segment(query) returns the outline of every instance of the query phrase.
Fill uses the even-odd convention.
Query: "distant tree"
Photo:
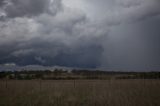
[[[15,78],[14,75],[10,74],[9,77],[9,79],[14,79]]]
[[[24,79],[22,75],[20,74],[18,74],[17,77],[18,80],[20,80]]]
[[[44,74],[49,74],[47,75],[51,74],[51,71],[50,70],[46,70],[45,69]]]
[[[63,70],[61,69],[55,69],[54,72],[53,72],[55,76],[58,76],[62,74],[63,72]]]
[[[25,79],[28,80],[33,79],[33,77],[31,76],[32,75],[26,74]]]
[[[43,74],[39,72],[35,75],[35,78],[40,79],[44,78],[43,77]]]
[[[5,72],[0,72],[0,79],[5,78],[6,78],[8,74]]]

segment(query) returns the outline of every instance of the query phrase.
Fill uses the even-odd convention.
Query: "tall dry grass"
[[[50,81],[46,80],[38,80],[20,81],[16,80],[2,81],[1,79],[0,84],[0,106],[160,106],[160,80],[58,80],[54,81],[54,80]]]

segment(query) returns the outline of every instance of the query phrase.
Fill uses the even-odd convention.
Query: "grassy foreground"
[[[127,80],[50,80],[15,80],[10,80],[6,81],[4,80],[0,80],[0,106],[160,106],[160,80],[129,80],[125,79]]]

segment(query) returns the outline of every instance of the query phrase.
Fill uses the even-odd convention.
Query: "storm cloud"
[[[160,52],[159,41],[158,41],[160,33],[158,29],[160,26],[160,4],[159,0],[98,0],[59,0],[1,0],[0,3],[0,64],[13,63],[24,66],[25,65],[35,65],[54,66],[54,65],[71,67],[90,68],[103,68],[113,70],[156,70],[160,69],[160,56],[158,55]]]
[[[62,8],[61,5],[61,0],[55,0],[52,2],[49,0],[33,0],[35,1],[31,0],[2,0],[0,3],[7,17],[13,18],[18,17],[26,17],[35,16],[41,14],[45,12],[48,12],[54,14]]]

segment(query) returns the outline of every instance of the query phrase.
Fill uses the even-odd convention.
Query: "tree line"
[[[55,69],[53,70],[46,70],[42,71],[38,70],[34,71],[32,70],[14,71],[1,71],[0,74],[0,79],[9,79],[26,80],[36,79],[53,80],[64,80],[87,79],[121,79],[160,79],[160,72],[121,72],[115,71],[117,72],[112,71],[108,71],[92,70],[81,70],[75,69],[71,70]]]

